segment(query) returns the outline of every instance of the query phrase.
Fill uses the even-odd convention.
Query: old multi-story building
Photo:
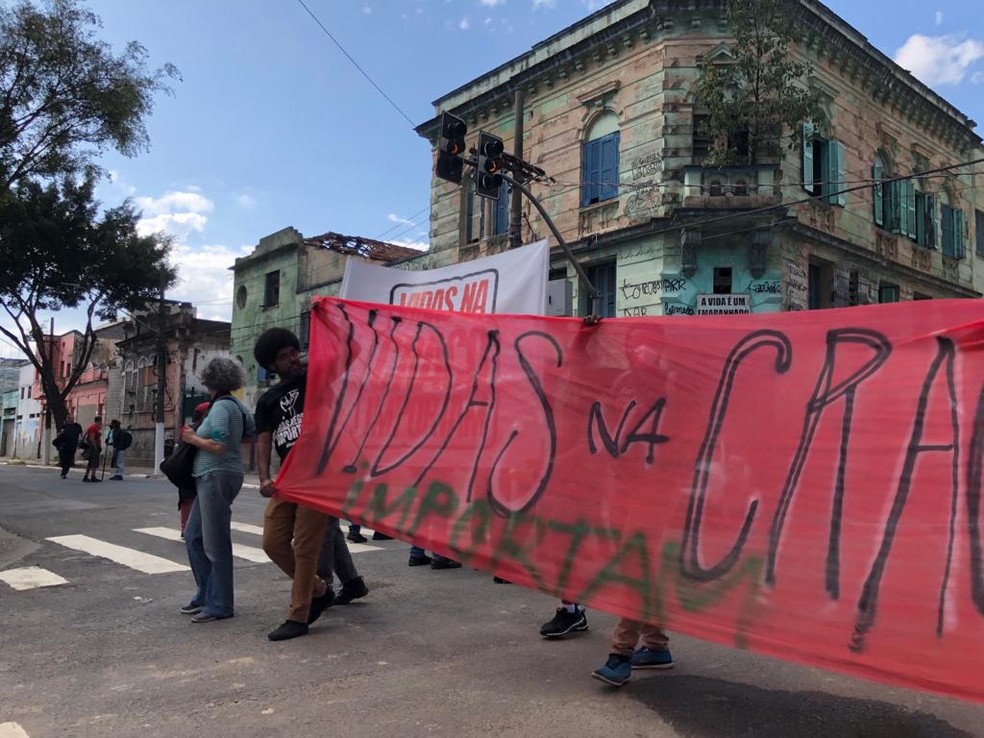
[[[156,419],[155,413],[158,390],[158,315],[136,314],[124,326],[124,338],[115,342],[120,371],[108,374],[106,419],[117,418],[131,433],[133,441],[128,457],[134,466],[153,466]],[[190,419],[194,405],[209,398],[199,379],[200,372],[213,357],[229,356],[230,326],[229,322],[199,319],[195,308],[188,302],[164,301],[163,343],[167,359],[164,401],[165,438],[175,438],[182,425]]]
[[[267,372],[253,360],[253,345],[257,336],[269,327],[278,326],[294,330],[306,349],[310,324],[310,306],[313,296],[337,294],[343,277],[345,260],[350,256],[379,264],[393,264],[420,256],[416,250],[367,238],[345,236],[333,233],[307,238],[294,228],[289,227],[263,238],[248,256],[237,259],[234,266],[234,298],[231,351],[247,370],[247,386],[244,393],[247,403],[252,404],[258,390],[266,387],[269,380]]]
[[[879,51],[860,33],[815,0],[799,0],[792,9],[805,37],[793,52],[814,67],[810,83],[820,92],[830,123],[818,137],[804,120],[801,146],[768,163],[715,169],[704,165],[710,142],[703,136],[695,85],[704,64],[728,64],[732,54],[725,0],[619,0],[540,43],[531,50],[436,100],[434,112],[448,111],[466,120],[470,148],[482,129],[500,137],[511,152],[517,128],[515,91],[523,90],[522,147],[524,158],[547,172],[554,180],[531,186],[601,293],[602,314],[624,316],[793,310],[916,299],[981,296],[984,273],[975,256],[984,253],[984,166],[953,166],[984,157],[974,122]],[[461,187],[433,179],[429,259],[436,266],[506,249],[509,201],[477,198],[469,173]],[[550,235],[539,214],[524,201],[522,242]],[[417,128],[419,133],[437,142],[439,115]],[[575,276],[554,248],[554,276]],[[583,289],[577,303],[581,312],[588,308]]]
[[[9,455],[23,459],[40,459],[41,423],[43,416],[41,403],[34,393],[36,382],[36,369],[32,363],[24,361],[20,369],[17,406],[12,449],[8,448]]]

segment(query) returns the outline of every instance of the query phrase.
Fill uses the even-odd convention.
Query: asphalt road
[[[0,465],[0,578],[24,567],[38,567],[66,580],[61,584],[22,590],[0,581],[0,738],[208,736],[212,738],[327,735],[418,736],[598,736],[923,737],[984,736],[984,707],[848,678],[681,637],[672,640],[676,669],[636,676],[622,689],[609,688],[588,676],[606,657],[613,616],[589,611],[590,632],[562,641],[543,641],[538,626],[552,615],[556,603],[547,596],[512,585],[495,585],[489,576],[469,569],[442,571],[407,567],[407,545],[399,541],[377,542],[353,555],[372,592],[350,606],[331,608],[306,637],[271,644],[265,635],[284,619],[290,582],[270,563],[236,559],[237,617],[197,626],[177,612],[193,591],[189,571],[149,574],[47,539],[80,535],[186,565],[183,543],[141,531],[150,527],[177,530],[176,492],[165,482],[145,478],[91,485],[59,478],[56,471]],[[263,501],[254,489],[244,489],[234,506],[235,542],[259,549]]]

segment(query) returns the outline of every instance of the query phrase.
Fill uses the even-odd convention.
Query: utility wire
[[[409,123],[412,128],[415,128],[415,124],[409,117],[380,87],[372,78],[346,50],[303,0],[298,0],[299,3],[328,37],[355,67],[370,83],[385,100]]]

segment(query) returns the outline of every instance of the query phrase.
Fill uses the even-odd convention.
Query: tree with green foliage
[[[161,286],[173,284],[176,272],[166,262],[171,240],[157,235],[140,235],[137,227],[139,216],[130,203],[102,211],[93,197],[94,179],[90,177],[80,184],[70,178],[42,185],[30,179],[21,183],[0,203],[0,262],[6,266],[0,273],[0,301],[13,324],[10,328],[0,325],[0,331],[24,353],[37,369],[43,389],[57,426],[63,425],[67,412],[65,399],[88,366],[97,338],[92,321],[114,321],[121,310],[129,312],[143,309],[159,297]],[[56,381],[56,369],[49,355],[46,330],[36,316],[43,311],[56,311],[64,308],[79,308],[85,311],[87,322],[73,358],[72,370],[63,386]]]
[[[0,0],[0,195],[24,178],[77,174],[93,164],[94,157],[111,147],[126,155],[133,155],[149,146],[144,120],[151,113],[155,94],[171,92],[166,82],[179,76],[172,64],[150,72],[146,66],[147,51],[138,42],[130,42],[119,55],[95,36],[101,25],[99,18],[74,0],[46,0],[39,8],[25,0],[8,9]]]
[[[93,196],[99,172],[97,157],[110,148],[131,156],[149,146],[145,122],[157,94],[170,92],[167,82],[179,76],[171,64],[150,72],[146,66],[147,51],[134,41],[118,54],[97,36],[101,24],[98,17],[75,0],[18,0],[11,6],[0,0],[0,264],[0,303],[12,323],[0,329],[34,364],[56,423],[61,426],[67,414],[65,399],[86,369],[96,343],[93,320],[113,320],[119,312],[143,308],[175,280],[175,270],[166,263],[171,239],[138,233],[139,214],[129,202],[104,210]],[[67,384],[59,387],[47,347],[46,333],[37,314],[65,308],[83,309],[88,318]]]
[[[785,0],[732,0],[727,11],[727,18],[735,43],[730,46],[731,60],[719,63],[705,63],[696,86],[697,105],[706,115],[701,133],[712,141],[710,154],[705,161],[705,165],[752,165],[780,159],[784,151],[799,145],[801,125],[809,120],[818,132],[825,126],[827,115],[818,91],[810,85],[812,66],[793,57],[791,46],[801,39],[796,20],[796,3]]]

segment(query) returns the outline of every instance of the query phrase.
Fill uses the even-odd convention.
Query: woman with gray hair
[[[192,622],[201,623],[232,617],[234,613],[234,596],[231,528],[231,505],[241,489],[244,477],[242,447],[243,437],[255,435],[255,422],[249,409],[230,394],[242,387],[245,377],[240,363],[228,358],[220,357],[211,360],[199,377],[211,396],[211,406],[205,419],[197,429],[186,428],[181,436],[183,441],[198,448],[192,470],[197,489],[197,497],[185,527],[185,539],[190,563],[198,590],[190,602],[180,609],[182,613],[193,615]]]

